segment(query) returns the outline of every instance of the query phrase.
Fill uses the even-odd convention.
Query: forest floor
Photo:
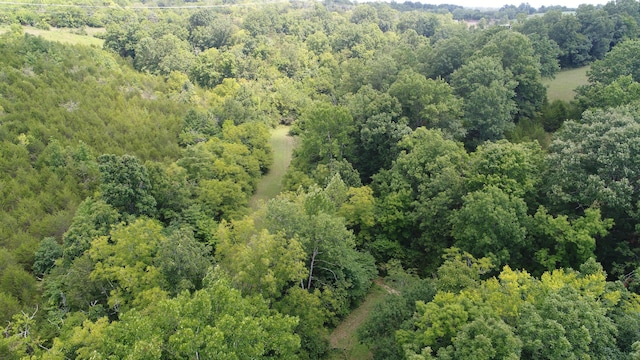
[[[102,47],[104,40],[94,37],[94,35],[105,32],[105,28],[85,28],[81,34],[77,29],[57,28],[52,27],[48,30],[39,29],[34,27],[27,26],[23,26],[23,32],[33,35],[40,36],[46,40],[74,44],[78,44],[90,46]],[[10,26],[0,26],[0,34],[9,31]]]
[[[250,206],[255,211],[261,204],[278,195],[282,188],[282,181],[291,161],[293,150],[295,146],[295,141],[293,137],[289,136],[289,127],[283,126],[279,126],[271,131],[271,145],[273,149],[274,158],[274,162],[270,170],[259,182],[255,193],[250,200]]]
[[[574,99],[575,95],[575,89],[579,86],[588,84],[587,72],[591,66],[586,66],[579,68],[561,71],[556,75],[554,79],[546,79],[543,81],[547,88],[547,96],[550,102],[556,100],[570,101]]]
[[[397,293],[397,291],[385,285],[382,279],[377,279],[365,299],[360,306],[353,311],[336,327],[330,336],[330,343],[331,351],[328,358],[330,360],[361,360],[373,359],[372,355],[367,346],[358,341],[357,330],[368,317],[370,312],[374,309],[375,305],[389,293]]]

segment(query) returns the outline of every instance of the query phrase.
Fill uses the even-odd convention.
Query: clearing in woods
[[[293,150],[295,146],[295,140],[288,133],[290,127],[280,126],[271,131],[271,144],[274,156],[274,163],[269,171],[259,182],[255,193],[250,200],[250,205],[253,210],[257,209],[261,203],[265,202],[279,194],[282,187],[282,179],[286,172],[291,161]]]
[[[564,70],[555,75],[555,79],[546,79],[543,81],[547,89],[547,96],[549,101],[551,102],[555,100],[572,101],[575,95],[575,90],[579,85],[588,85],[587,71],[591,67],[587,66],[576,68],[577,69]]]
[[[54,41],[71,44],[77,44],[91,46],[102,47],[104,40],[94,37],[94,35],[100,34],[105,32],[105,28],[84,28],[82,35],[78,30],[63,28],[55,28],[53,27],[48,30],[39,29],[34,27],[27,26],[23,26],[23,32],[31,35],[40,36],[46,40],[50,41]],[[0,26],[0,34],[7,32],[11,28],[8,26]]]

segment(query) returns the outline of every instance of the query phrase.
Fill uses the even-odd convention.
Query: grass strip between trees
[[[357,332],[358,329],[369,316],[375,305],[389,293],[389,289],[383,288],[383,285],[376,282],[372,287],[361,305],[355,309],[335,328],[330,337],[330,343],[331,351],[328,357],[329,360],[348,359],[359,360],[372,359],[373,357],[369,349],[366,345],[359,342]]]
[[[270,170],[259,182],[255,193],[250,200],[250,205],[253,210],[257,209],[261,203],[273,198],[280,193],[282,186],[282,180],[291,162],[293,150],[295,146],[295,141],[293,137],[289,136],[289,127],[285,126],[279,126],[271,131],[271,145],[273,150],[274,162]]]

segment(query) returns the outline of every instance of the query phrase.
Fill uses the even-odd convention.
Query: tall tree
[[[591,358],[604,359],[608,357],[625,358],[625,354],[616,346],[616,325],[609,314],[617,305],[627,309],[632,302],[620,301],[621,294],[627,292],[607,287],[604,274],[598,264],[593,261],[581,268],[595,268],[581,272],[561,269],[545,273],[538,279],[523,271],[514,271],[506,266],[499,275],[468,287],[458,294],[440,290],[430,302],[418,302],[411,326],[396,332],[396,338],[403,347],[406,356],[416,359],[455,359],[459,358],[484,359],[536,359]]]
[[[586,36],[591,43],[591,47],[589,53],[594,60],[602,59],[609,50],[614,36],[614,22],[606,11],[602,9],[596,9],[595,6],[583,4],[579,6],[576,12],[576,16],[582,27],[580,33]]]
[[[287,239],[283,233],[271,234],[265,229],[257,230],[252,219],[246,219],[229,223],[223,222],[218,229],[216,249],[216,258],[220,266],[228,272],[235,288],[248,295],[259,294],[269,300],[280,298],[289,287],[298,285],[306,279],[304,259],[305,253],[299,240],[295,237]]]
[[[603,217],[612,218],[615,223],[612,233],[618,235],[600,244],[598,253],[601,261],[607,264],[616,263],[620,266],[616,272],[623,272],[625,267],[624,262],[636,257],[632,253],[638,249],[630,240],[636,231],[638,198],[636,190],[638,179],[635,163],[638,159],[640,127],[637,110],[623,107],[606,110],[585,111],[580,122],[568,121],[558,133],[550,148],[551,152],[548,158],[550,171],[547,179],[549,186],[547,197],[551,203],[570,213],[580,213],[592,206],[600,206]],[[635,268],[638,264],[634,261],[626,265],[628,270]],[[618,248],[618,254],[614,253],[614,248]]]
[[[635,55],[640,49],[640,40],[628,40],[619,44],[610,51],[602,60],[594,62],[589,72],[589,80],[594,83],[599,82],[605,84],[609,84],[622,76],[630,75],[634,82],[640,82],[640,62]]]
[[[102,155],[98,159],[101,182],[100,187],[101,198],[107,203],[123,214],[138,215],[153,215],[155,211],[156,202],[150,193],[150,184],[147,172],[145,167],[136,157],[129,155],[118,156],[111,154],[109,155]]]
[[[511,31],[500,31],[491,37],[491,38],[483,47],[476,56],[489,56],[496,57],[501,63],[504,69],[509,72],[516,84],[514,98],[517,108],[516,116],[519,118],[533,118],[540,109],[546,97],[546,90],[541,80],[540,67],[540,60],[537,58],[532,44],[527,37],[519,33]]]
[[[560,48],[562,52],[559,58],[561,68],[572,68],[582,66],[588,63],[592,58],[589,52],[592,46],[590,39],[580,32],[582,28],[581,23],[575,15],[565,15],[558,11],[550,11],[545,14],[543,18],[545,22],[549,27],[549,38],[556,42]]]
[[[467,141],[471,146],[476,145],[486,140],[496,140],[503,137],[504,132],[514,127],[513,116],[517,111],[517,105],[514,99],[517,82],[513,80],[509,72],[505,71],[500,60],[492,57],[480,57],[470,62],[454,72],[451,77],[451,82],[456,94],[464,99],[464,123],[467,130]]]
[[[520,198],[508,195],[498,188],[490,185],[481,190],[469,193],[463,197],[463,206],[452,214],[452,235],[457,246],[477,257],[488,256],[499,266],[507,264],[518,264],[522,263],[521,255],[529,246],[526,227],[527,211],[526,203]]]
[[[354,139],[353,149],[348,158],[358,170],[364,181],[367,182],[373,174],[377,173],[381,169],[390,167],[392,162],[399,153],[398,142],[411,131],[407,124],[406,120],[400,118],[400,103],[393,97],[388,94],[380,92],[369,86],[364,86],[356,93],[347,98],[347,105],[354,119]]]
[[[549,38],[549,27],[542,17],[533,16],[527,19],[514,25],[514,29],[519,32],[526,35],[530,40],[535,53],[539,57],[541,77],[553,77],[560,69],[560,64],[558,58],[561,54],[561,50],[556,42]]]
[[[299,127],[303,131],[300,146],[296,152],[296,162],[301,164],[305,168],[313,168],[319,164],[326,164],[346,158],[352,143],[351,135],[353,132],[353,118],[347,109],[341,106],[335,106],[324,103],[320,103],[307,109],[300,120]]]
[[[134,65],[137,70],[149,72],[155,74],[167,75],[174,71],[178,71],[187,72],[196,56],[191,53],[189,43],[172,34],[167,34],[158,39],[154,39],[150,37],[145,37],[141,39],[136,46],[135,53]]]
[[[403,115],[407,117],[409,126],[414,129],[421,126],[433,129],[441,129],[445,134],[454,139],[461,139],[465,134],[465,130],[462,125],[462,101],[454,95],[451,86],[442,79],[435,80],[429,79],[418,73],[411,71],[405,71],[399,74],[398,78],[389,89],[389,94],[398,99],[402,106]]]
[[[448,218],[450,211],[460,206],[465,184],[461,175],[468,165],[468,156],[461,143],[445,139],[441,131],[419,128],[400,142],[402,151],[390,170],[381,172],[374,177],[373,187],[376,197],[377,238],[371,246],[379,250],[374,251],[381,261],[387,261],[391,257],[401,257],[407,267],[417,268],[421,271],[428,271],[428,267],[440,263],[440,252],[449,246],[450,238],[442,235],[449,233],[450,226]]]

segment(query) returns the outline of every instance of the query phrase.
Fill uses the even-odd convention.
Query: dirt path
[[[274,197],[280,193],[282,186],[282,180],[290,164],[295,143],[294,138],[288,135],[289,127],[283,126],[279,126],[271,131],[271,145],[273,149],[274,157],[274,163],[269,171],[259,182],[255,193],[250,200],[250,207],[255,210],[264,202]]]

